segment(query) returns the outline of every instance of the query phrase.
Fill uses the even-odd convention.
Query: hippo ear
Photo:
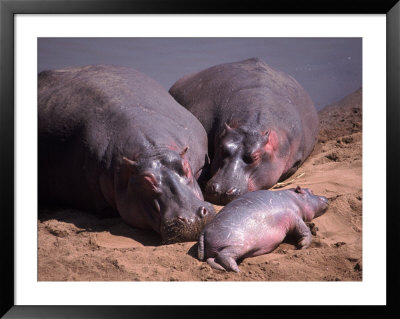
[[[271,154],[278,150],[279,146],[279,139],[275,131],[273,130],[265,130],[260,133],[261,135],[262,142],[264,145],[263,149],[264,149],[266,153]]]
[[[300,194],[304,194],[305,193],[303,189],[299,186],[298,185],[295,189],[295,192]]]
[[[230,125],[225,122],[224,125],[224,129],[220,135],[220,137],[222,137],[226,135],[227,133],[232,131],[233,129]]]
[[[133,173],[136,173],[137,171],[137,162],[136,162],[125,157],[122,157],[123,162],[127,165],[128,169]]]
[[[228,132],[232,130],[232,128],[229,124],[225,122],[224,125],[226,131]]]
[[[186,153],[189,149],[189,147],[187,146],[181,151],[180,156],[183,158]]]

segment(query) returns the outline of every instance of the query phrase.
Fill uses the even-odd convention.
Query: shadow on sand
[[[145,230],[134,228],[128,225],[119,217],[102,217],[83,211],[62,207],[38,207],[38,218],[39,222],[45,222],[51,220],[56,220],[63,223],[72,224],[77,228],[76,233],[83,232],[95,232],[99,233],[104,232],[108,232],[112,235],[126,237],[131,239],[145,246],[158,246],[162,245],[161,237],[158,234],[151,230]]]

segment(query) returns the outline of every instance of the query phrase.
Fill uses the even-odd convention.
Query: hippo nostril
[[[187,219],[185,217],[179,216],[178,215],[177,219],[185,223],[187,222]]]
[[[219,193],[220,189],[220,185],[217,183],[213,183],[207,187],[209,192],[214,193]]]
[[[201,217],[206,217],[208,214],[208,212],[206,208],[205,207],[201,207],[199,211],[200,217],[203,218]]]
[[[238,193],[238,189],[233,187],[234,188],[230,188],[227,192],[226,190],[226,195],[232,195]]]

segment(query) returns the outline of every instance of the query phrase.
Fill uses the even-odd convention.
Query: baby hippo
[[[312,238],[311,231],[305,223],[310,221],[314,218],[321,216],[328,208],[328,199],[323,196],[314,195],[311,190],[297,186],[291,189],[278,191],[260,190],[247,193],[226,205],[209,224],[205,226],[199,237],[198,256],[200,260],[207,260],[208,264],[215,269],[239,272],[236,260],[260,255],[271,252],[283,241],[287,234],[291,234],[298,238],[297,244],[299,249],[307,248],[311,244]]]

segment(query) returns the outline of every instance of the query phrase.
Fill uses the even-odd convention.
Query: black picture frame
[[[227,316],[228,312],[236,316],[247,317],[250,311],[259,311],[266,315],[284,315],[307,316],[320,311],[322,315],[352,317],[366,315],[383,318],[399,317],[398,295],[399,275],[394,266],[399,240],[395,230],[398,225],[398,207],[395,202],[395,182],[398,175],[399,151],[400,144],[397,140],[399,135],[400,84],[399,79],[400,5],[397,1],[351,0],[344,2],[332,1],[298,0],[265,2],[247,1],[238,3],[210,1],[144,0],[56,0],[50,1],[0,0],[1,37],[0,100],[0,213],[2,229],[0,233],[2,246],[0,296],[0,314],[6,318],[150,318],[180,317],[201,318],[212,316],[218,317]],[[14,299],[14,142],[14,19],[16,14],[40,14],[126,14],[130,13],[141,14],[232,14],[297,14],[301,13],[316,14],[386,14],[387,24],[387,80],[386,133],[387,158],[386,167],[387,187],[386,207],[387,227],[387,306],[318,306],[311,309],[307,306],[247,306],[243,307],[209,306],[15,306]],[[384,169],[377,166],[378,171]]]

